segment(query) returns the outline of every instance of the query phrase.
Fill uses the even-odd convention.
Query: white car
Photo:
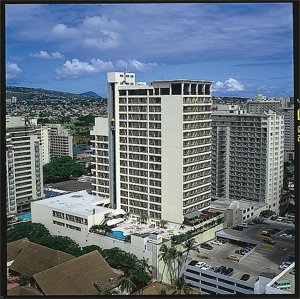
[[[293,239],[294,238],[293,235],[286,235],[285,237],[289,239]]]
[[[211,268],[209,265],[206,265],[200,268],[203,270],[207,270]]]
[[[281,234],[280,237],[286,237],[288,235],[285,233],[283,234]]]
[[[219,245],[223,245],[223,243],[221,241],[215,240],[210,243],[212,244]]]
[[[204,262],[197,262],[199,263],[195,264],[195,267],[197,267],[201,268],[205,266],[206,266],[208,265]]]
[[[281,264],[278,269],[281,270],[283,270],[287,268],[289,266],[285,264]]]

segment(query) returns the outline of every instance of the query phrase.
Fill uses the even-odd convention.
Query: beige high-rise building
[[[6,163],[7,185],[7,215],[28,211],[30,210],[30,202],[44,196],[43,191],[43,175],[42,170],[41,147],[37,136],[33,127],[29,126],[22,117],[12,117],[6,116]]]
[[[102,130],[108,133],[108,147],[109,157],[108,166],[103,172],[99,167],[94,170],[96,183],[103,176],[107,177],[107,169],[109,170],[109,195],[112,207],[121,208],[135,215],[144,214],[153,219],[162,219],[176,223],[182,223],[185,217],[193,212],[206,210],[210,207],[211,177],[211,82],[198,80],[166,80],[154,81],[149,85],[136,82],[134,73],[113,72],[108,74],[108,126],[107,130],[102,124]],[[108,186],[105,179],[105,185],[98,185],[106,190]],[[94,154],[99,158],[105,158],[96,154],[97,147]],[[95,132],[98,125],[96,120]],[[99,135],[106,136],[100,132]]]

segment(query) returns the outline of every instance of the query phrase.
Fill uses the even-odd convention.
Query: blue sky
[[[270,96],[293,96],[293,52],[292,29],[292,5],[287,3],[244,4],[177,4],[47,4],[36,5],[30,4],[6,5],[6,60],[7,84],[12,85],[41,88],[79,93],[91,90],[101,95],[106,96],[106,72],[111,71],[132,71],[137,73],[137,80],[149,82],[153,80],[186,78],[210,80],[215,81],[212,93],[216,96],[242,96],[251,97],[258,93]]]

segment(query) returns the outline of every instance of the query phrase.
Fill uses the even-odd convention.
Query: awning
[[[193,219],[197,217],[201,214],[203,213],[199,211],[195,211],[193,212],[192,212],[188,214],[187,214],[183,217],[188,220],[189,220]]]
[[[108,220],[106,224],[109,226],[111,226],[115,225],[124,221],[124,219],[122,218],[118,218],[116,219]]]
[[[122,209],[115,209],[114,211],[113,209],[111,213],[114,215],[124,215],[127,213]]]

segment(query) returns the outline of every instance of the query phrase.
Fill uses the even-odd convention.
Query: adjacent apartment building
[[[50,159],[54,158],[55,157],[65,156],[69,156],[73,158],[73,137],[70,133],[69,130],[65,129],[61,124],[50,124],[49,126],[48,124],[49,132],[50,154]]]
[[[259,94],[255,96],[255,98],[248,101],[247,100],[246,108],[246,112],[249,113],[260,113],[267,112],[270,110],[279,113],[281,110],[282,105],[280,99],[267,99],[266,96],[263,96]]]
[[[212,196],[219,198],[227,198],[238,200],[247,199],[267,203],[267,208],[278,212],[283,183],[284,140],[284,120],[282,116],[270,111],[269,113],[257,114],[247,114],[213,113],[212,118],[212,152],[213,156],[212,175]]]
[[[11,215],[30,210],[30,203],[31,201],[44,196],[43,191],[43,175],[42,170],[41,147],[37,136],[36,136],[34,128],[27,124],[24,118],[20,117],[12,117],[6,116],[6,165],[7,187],[7,215]]]
[[[93,172],[95,176],[95,194],[107,195],[111,200],[111,208],[122,208],[135,215],[146,214],[149,218],[162,219],[176,223],[181,223],[185,216],[195,211],[203,211],[210,207],[211,181],[211,81],[193,80],[166,80],[154,81],[149,85],[136,82],[134,73],[113,72],[108,74],[108,114],[107,125],[103,125],[104,119],[97,119],[92,134],[94,138],[95,167]]]
[[[294,115],[295,111],[294,110],[294,106],[290,106],[292,107],[286,107],[282,108],[282,114],[284,117],[285,132],[284,137],[284,152],[285,150],[284,161],[286,162],[292,160],[294,160],[294,145],[295,141],[294,137],[295,133],[294,119]]]

